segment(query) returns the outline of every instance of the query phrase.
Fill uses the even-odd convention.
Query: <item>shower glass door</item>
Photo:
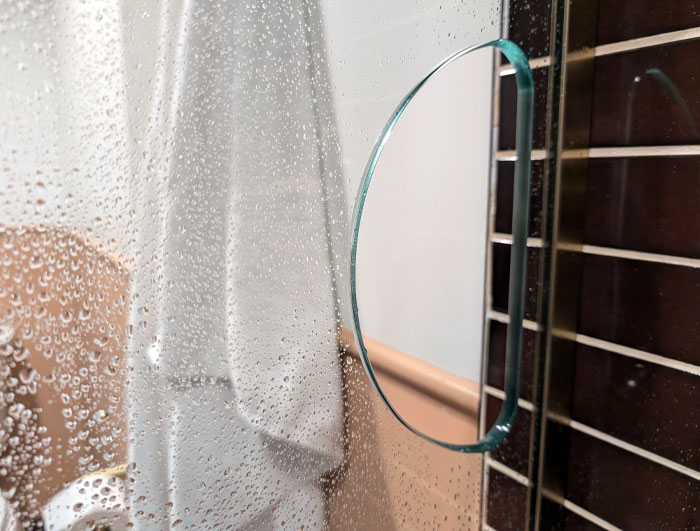
[[[533,410],[520,407],[495,455],[449,450],[409,431],[385,406],[365,373],[353,330],[349,264],[353,203],[375,143],[402,98],[446,57],[467,47],[507,37],[520,44],[500,0],[324,3],[308,0],[269,2],[177,0],[108,2],[7,0],[0,11],[0,203],[0,529],[481,529],[488,510],[510,519],[508,509],[524,505],[522,494],[500,488],[497,463],[505,462],[527,481],[527,470],[507,460],[513,447],[529,436]],[[508,396],[503,362],[508,321],[508,283],[494,282],[494,273],[509,268],[512,212],[495,204],[512,205],[517,94],[515,68],[491,47],[458,59],[419,94],[387,146],[368,207],[360,302],[367,349],[394,405],[426,434],[456,444],[474,443],[489,431]],[[541,283],[530,284],[524,312],[532,322]],[[535,148],[544,149],[544,116],[535,106]],[[548,26],[549,18],[533,2],[532,27]],[[532,391],[532,372],[518,380],[526,399]],[[529,276],[537,281],[537,259],[529,250]],[[547,95],[548,85],[535,78],[535,94]],[[526,356],[532,338],[524,331]]]

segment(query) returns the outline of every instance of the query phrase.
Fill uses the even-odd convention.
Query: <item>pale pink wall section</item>
[[[340,342],[348,347],[344,360],[346,423],[346,463],[333,477],[329,490],[328,509],[330,528],[336,531],[356,529],[478,529],[478,516],[480,511],[482,458],[480,454],[462,454],[441,448],[411,433],[395,419],[374,391],[358,358],[351,336],[344,331]],[[446,406],[444,398],[432,396],[408,382],[412,378],[396,378],[390,375],[397,367],[388,367],[378,372],[383,386],[391,395],[393,402],[404,411],[412,410],[415,419],[423,418],[422,426],[449,439],[464,436],[476,441],[477,427],[478,394],[472,394],[472,402],[466,410]],[[465,403],[465,394],[452,393],[455,401]],[[368,350],[382,345],[367,341]],[[390,351],[386,360],[392,365]]]
[[[46,227],[14,228],[0,227],[0,320],[12,331],[0,357],[0,410],[11,416],[18,408],[30,413],[22,423],[16,422],[9,434],[19,439],[18,446],[0,444],[0,456],[10,458],[9,473],[0,478],[0,488],[13,493],[12,499],[20,501],[20,509],[33,517],[43,504],[67,484],[86,473],[125,462],[127,432],[125,403],[126,375],[124,359],[128,313],[129,270],[122,262],[92,242],[59,229]]]

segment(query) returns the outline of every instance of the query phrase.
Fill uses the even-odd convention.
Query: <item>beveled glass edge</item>
[[[526,56],[519,46],[508,40],[499,39],[460,50],[443,60],[407,94],[392,114],[375,145],[364,172],[364,176],[356,197],[352,220],[349,285],[353,323],[353,331],[363,365],[373,386],[393,415],[408,429],[419,436],[447,449],[465,453],[481,453],[494,449],[511,430],[518,406],[522,336],[526,283],[527,239],[530,183],[530,153],[532,145],[532,127],[534,92],[532,73]],[[504,390],[505,394],[502,408],[493,427],[477,443],[465,445],[450,443],[433,438],[414,427],[397,412],[383,392],[371,366],[361,332],[356,289],[356,260],[360,223],[369,186],[381,153],[396,124],[410,102],[427,81],[452,62],[469,53],[487,47],[494,47],[501,51],[514,67],[517,87],[516,134],[516,159],[515,163],[511,258],[509,284],[509,322],[507,335]]]

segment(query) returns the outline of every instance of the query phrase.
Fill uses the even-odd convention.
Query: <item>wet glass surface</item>
[[[348,324],[346,248],[352,200],[373,142],[398,99],[433,66],[455,50],[499,36],[501,3],[359,3],[343,6],[293,0],[269,4],[236,2],[125,2],[106,4],[6,1],[0,19],[0,154],[3,182],[0,192],[0,483],[4,528],[91,529],[331,529],[478,528],[480,509],[481,458],[455,455],[412,437],[382,407],[341,337]],[[492,77],[475,80],[484,88],[486,116],[490,108]]]

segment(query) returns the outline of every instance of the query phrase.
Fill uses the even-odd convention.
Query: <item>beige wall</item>
[[[86,473],[125,462],[127,432],[124,405],[126,374],[124,365],[125,337],[128,312],[128,270],[118,261],[89,242],[57,229],[0,228],[0,261],[3,265],[0,280],[0,323],[7,330],[0,358],[0,417],[13,419],[14,423],[0,438],[0,457],[10,458],[8,474],[0,478],[0,489],[13,493],[12,500],[20,500],[25,516],[32,517],[47,500],[67,484]],[[19,444],[11,444],[14,436]]]
[[[441,448],[411,433],[395,419],[379,398],[370,383],[352,345],[343,360],[345,385],[346,429],[347,433],[346,462],[329,480],[328,514],[331,528],[335,531],[358,529],[478,529],[478,517],[480,509],[482,456],[478,454],[462,454]],[[457,430],[472,430],[471,436],[475,439],[477,434],[476,417],[446,406],[443,401],[417,391],[405,382],[382,371],[383,384],[404,407],[411,407],[432,421],[437,433],[449,437]],[[342,341],[350,342],[345,334]]]

